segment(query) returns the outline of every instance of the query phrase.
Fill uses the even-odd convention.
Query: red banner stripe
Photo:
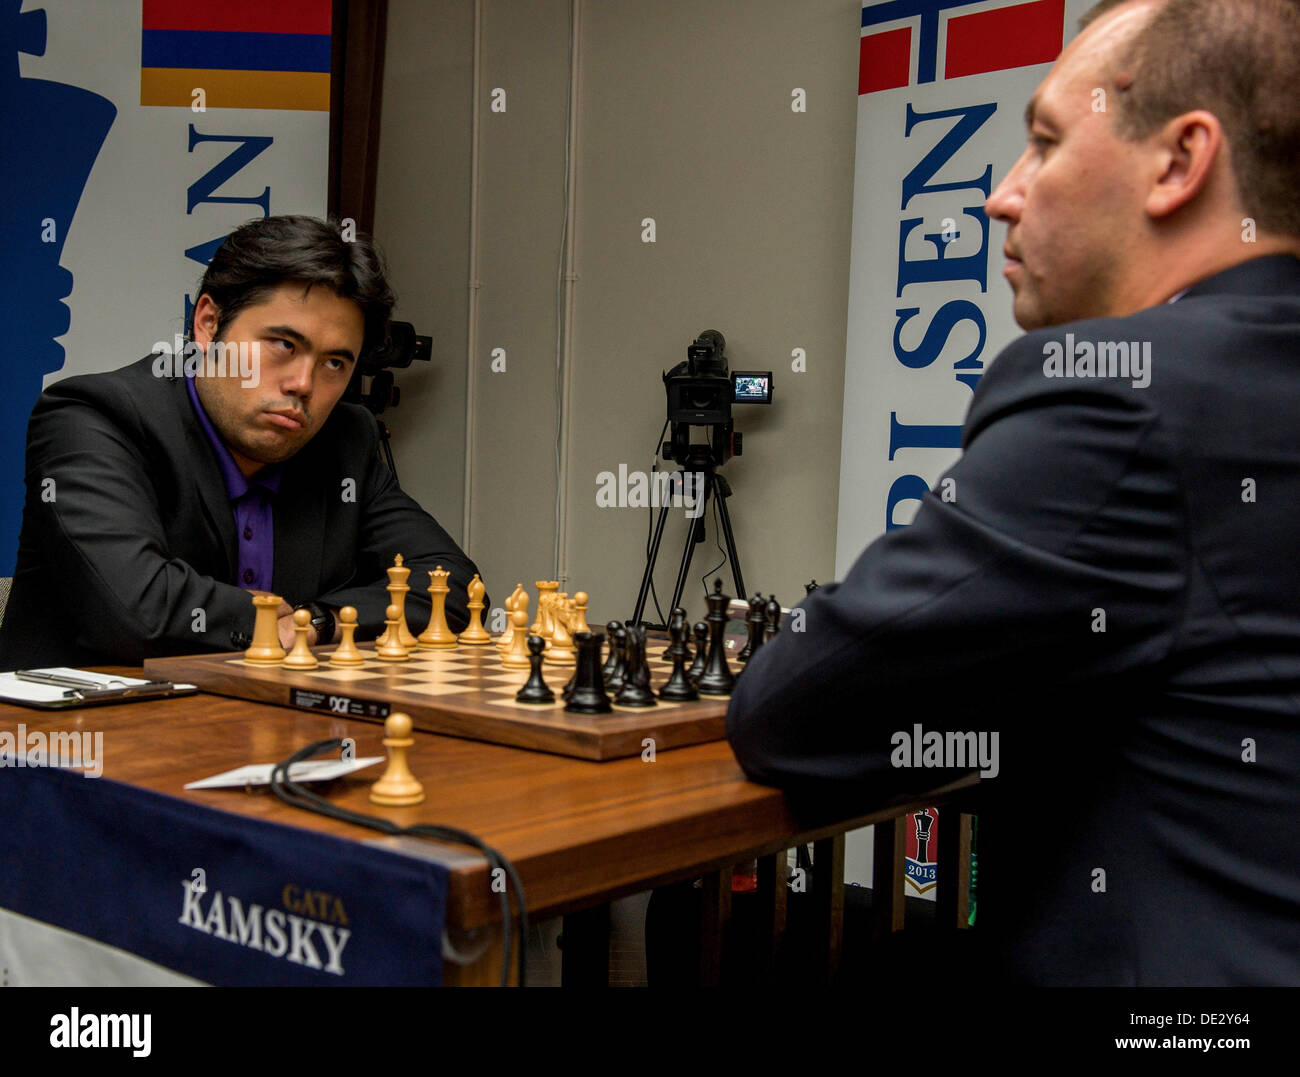
[[[910,79],[911,29],[904,27],[900,29],[862,36],[860,43],[859,95],[908,85]]]
[[[329,35],[331,31],[331,0],[276,0],[272,4],[262,0],[222,0],[210,3],[197,3],[192,0],[143,0],[142,25],[143,30],[197,30]]]
[[[1056,58],[1062,48],[1064,25],[1064,0],[1038,0],[1001,9],[950,18],[947,24],[946,79],[1049,62]]]

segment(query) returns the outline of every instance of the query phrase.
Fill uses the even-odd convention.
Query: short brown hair
[[[1121,60],[1133,77],[1132,87],[1120,90],[1117,129],[1122,137],[1141,140],[1184,111],[1200,108],[1212,112],[1223,125],[1243,209],[1262,230],[1294,237],[1300,232],[1300,0],[1166,0],[1126,46]],[[1080,30],[1112,10],[1133,0],[1101,0],[1080,19]]]

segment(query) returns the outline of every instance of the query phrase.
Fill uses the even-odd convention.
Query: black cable
[[[650,568],[650,554],[654,517],[653,496],[647,506],[648,515],[647,522],[647,535],[645,552],[647,569]],[[652,458],[651,490],[656,489],[653,479],[657,472],[657,466],[661,453],[664,434],[668,428],[670,422],[666,419],[656,444],[655,454]],[[666,625],[666,621],[659,603],[652,569],[650,575],[650,592],[661,624]]]
[[[723,548],[718,537],[721,532],[721,526],[718,508],[718,499],[723,495],[717,490],[713,499],[713,511],[715,523],[715,542],[722,557],[721,561],[713,568],[708,571],[700,578],[704,593],[707,597],[708,591],[707,578],[726,565],[728,558],[727,552]]]
[[[526,985],[526,957],[528,941],[528,922],[525,896],[522,883],[512,863],[502,854],[471,833],[456,828],[426,824],[404,827],[380,817],[365,815],[338,806],[311,792],[288,777],[289,768],[295,763],[309,759],[323,752],[342,749],[344,741],[336,738],[314,742],[273,767],[270,786],[278,798],[292,806],[393,835],[411,835],[473,847],[482,852],[493,869],[499,868],[506,873],[517,894],[521,934],[518,962],[518,979],[520,988]],[[501,892],[503,949],[501,986],[507,987],[513,949],[512,922],[508,890]]]

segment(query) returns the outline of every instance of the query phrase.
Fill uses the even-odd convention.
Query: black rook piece
[[[708,625],[702,620],[694,624],[694,633],[696,644],[696,650],[693,664],[688,672],[688,679],[693,683],[697,683],[699,678],[703,674],[707,660],[707,642],[709,631]]]
[[[618,706],[635,707],[646,707],[658,705],[650,685],[649,669],[645,659],[646,635],[643,627],[632,625],[623,629],[627,635],[625,680],[614,701]]]
[[[722,593],[721,580],[715,580],[715,590],[705,598],[710,611],[706,617],[710,628],[709,651],[707,664],[696,685],[702,695],[724,696],[730,694],[734,685],[734,677],[727,664],[725,652],[725,631],[728,618],[726,613],[731,598]]]
[[[530,657],[531,671],[528,680],[516,695],[516,700],[521,703],[538,704],[552,703],[555,698],[553,691],[545,684],[542,675],[543,652],[545,647],[545,641],[541,636],[529,635],[527,642]]]
[[[748,600],[748,612],[746,616],[747,641],[745,646],[739,654],[738,659],[743,662],[748,660],[763,642],[762,634],[765,623],[765,604],[761,594],[757,593]]]
[[[686,672],[686,648],[684,642],[687,628],[685,620],[684,611],[679,609],[675,611],[669,627],[672,643],[667,652],[672,656],[673,667],[670,679],[660,690],[659,697],[664,700],[680,702],[698,700],[698,693],[691,683]],[[681,618],[675,615],[681,613]]]
[[[565,711],[586,714],[598,714],[611,712],[612,707],[604,687],[600,659],[604,638],[602,633],[580,632],[574,636],[578,651],[574,684]]]

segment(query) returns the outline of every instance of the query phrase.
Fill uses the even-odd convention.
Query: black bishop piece
[[[689,653],[685,645],[687,626],[685,611],[679,608],[675,611],[668,627],[672,643],[665,654],[672,656],[673,666],[670,678],[660,690],[659,699],[676,702],[694,701],[699,698],[698,693],[687,676],[686,663]]]
[[[766,619],[766,624],[762,629],[764,642],[770,641],[780,630],[781,615],[782,611],[779,603],[773,595],[768,601],[765,609]]]
[[[727,613],[730,597],[722,593],[722,582],[718,579],[713,593],[707,595],[706,600],[709,610],[706,619],[709,625],[709,652],[705,669],[698,679],[696,687],[702,695],[725,696],[731,694],[735,679],[727,664],[725,649],[725,632],[728,619]]]
[[[689,680],[694,684],[698,682],[699,677],[703,674],[707,660],[707,642],[709,631],[708,625],[703,621],[695,622],[693,629],[696,645],[694,661],[687,675]]]
[[[737,657],[741,662],[746,662],[763,642],[762,635],[766,617],[764,600],[761,594],[757,593],[748,600],[748,611],[746,615],[747,643]]]

